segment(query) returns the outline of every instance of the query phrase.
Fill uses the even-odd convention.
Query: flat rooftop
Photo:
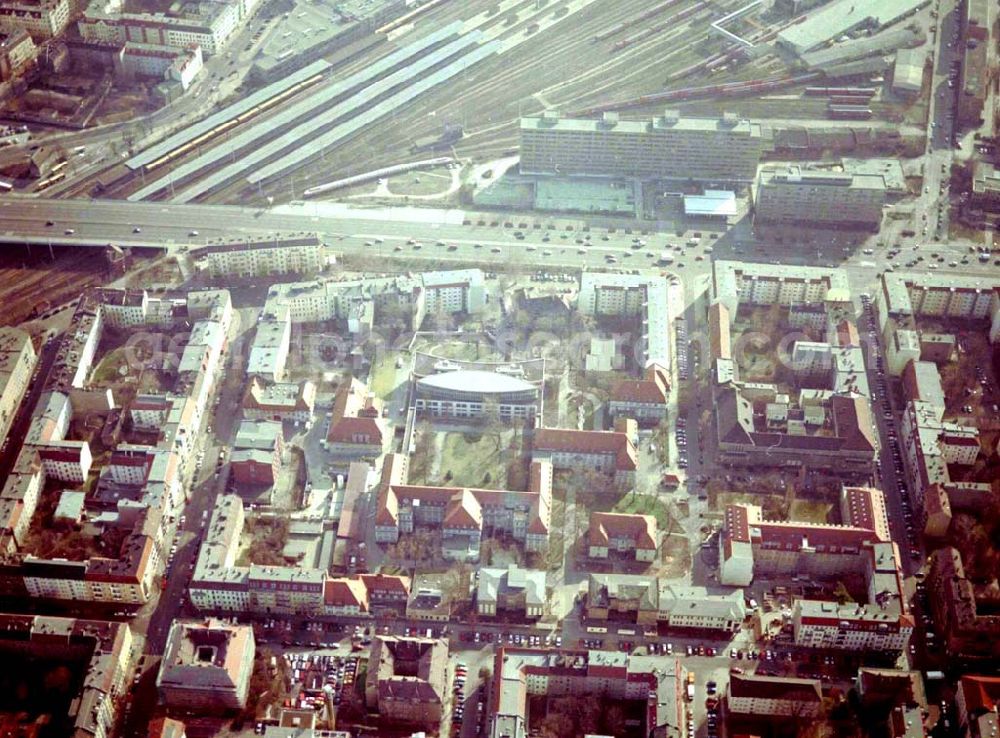
[[[794,49],[798,53],[808,51],[828,41],[861,27],[869,27],[880,28],[893,23],[927,4],[930,0],[836,0],[809,14],[804,21],[781,31],[778,35],[779,42]]]
[[[520,118],[520,131],[551,131],[593,133],[599,132],[632,135],[662,131],[739,133],[750,136],[763,136],[761,125],[745,119],[732,119],[682,116],[672,117],[661,116],[647,121],[629,121],[619,120],[612,122],[600,119],[565,118],[553,115]]]

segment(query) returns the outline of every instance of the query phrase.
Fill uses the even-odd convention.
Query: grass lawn
[[[127,354],[129,349],[125,347],[118,347],[107,353],[101,360],[93,372],[90,382],[94,386],[119,388],[131,382],[137,392],[159,392],[163,389],[159,374],[155,369],[147,367],[138,379],[139,384],[135,385],[135,381],[142,368],[140,363],[130,364]],[[122,367],[126,369],[125,373],[121,373]]]
[[[658,576],[674,578],[685,575],[691,569],[691,555],[689,543],[685,537],[677,535],[663,536],[660,551],[660,564],[656,574]]]
[[[396,352],[388,352],[382,360],[373,367],[370,379],[370,388],[375,395],[384,400],[390,397],[392,393],[406,378],[406,369],[397,370],[395,364],[397,356]]]
[[[443,444],[439,469],[443,478],[451,471],[449,484],[498,489],[504,488],[506,484],[508,456],[507,448],[513,431],[505,431],[498,436],[494,434],[482,435],[453,432],[447,433]]]
[[[658,497],[650,495],[639,495],[627,494],[615,506],[611,512],[620,513],[652,515],[656,520],[661,531],[669,530],[672,520],[671,516],[665,504]]]
[[[120,373],[121,366],[128,367],[126,356],[126,349],[122,346],[111,351],[103,357],[98,365],[93,372],[91,383],[104,386],[122,381],[124,377],[128,376],[128,372],[124,373]]]
[[[816,501],[796,499],[792,502],[790,510],[789,519],[793,521],[822,524],[829,523],[828,516],[832,507],[831,503]]]

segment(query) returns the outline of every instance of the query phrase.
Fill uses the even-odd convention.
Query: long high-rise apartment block
[[[617,176],[744,184],[753,181],[759,161],[769,143],[761,125],[729,114],[719,118],[701,118],[682,116],[672,110],[648,121],[621,121],[615,113],[607,113],[601,120],[564,118],[554,113],[547,113],[540,117],[522,118],[520,125],[521,172],[529,174]]]

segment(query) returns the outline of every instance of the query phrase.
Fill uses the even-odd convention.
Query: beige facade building
[[[19,28],[23,28],[36,40],[44,40],[58,36],[63,33],[70,20],[71,4],[69,0],[3,0],[0,4],[0,32],[13,33]]]
[[[297,274],[310,275],[320,271],[324,264],[323,247],[319,236],[276,237],[262,240],[253,240],[209,245],[191,250],[190,256],[202,265],[211,277],[250,277],[285,274]]]
[[[30,335],[21,329],[12,327],[2,327],[0,331],[0,441],[5,439],[26,391],[37,362],[37,357]]]

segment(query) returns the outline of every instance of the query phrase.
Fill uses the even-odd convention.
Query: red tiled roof
[[[860,346],[860,337],[857,329],[854,323],[850,320],[844,319],[836,325],[838,345],[842,347],[856,346]]]
[[[789,550],[797,550],[806,543],[811,547],[823,546],[827,551],[834,549],[842,549],[847,551],[860,550],[864,543],[878,541],[872,530],[847,526],[813,525],[795,521],[783,522],[764,521],[754,526],[754,530],[759,532],[761,545]]]
[[[746,507],[742,505],[729,505],[725,511],[725,519],[724,523],[726,536],[729,540],[747,543],[751,542],[750,530],[747,511]]]
[[[710,348],[713,359],[728,359],[732,356],[729,311],[722,302],[716,302],[709,306],[708,317],[710,336]]]
[[[983,711],[988,712],[1000,709],[1000,677],[982,676],[963,676],[960,680],[960,688],[964,693],[965,697],[966,709],[969,714],[975,714]]]
[[[653,365],[647,368],[644,380],[628,380],[620,382],[613,388],[610,397],[610,401],[649,404],[666,404],[668,399],[669,383],[667,371],[658,365]]]
[[[482,514],[479,502],[469,490],[463,489],[454,494],[448,503],[442,523],[443,528],[470,530],[477,530],[482,528]]]
[[[324,588],[324,604],[331,607],[357,607],[364,611],[368,610],[368,595],[365,585],[361,580],[353,579],[336,578],[326,580]]]
[[[842,448],[846,450],[855,450],[874,451],[876,447],[872,429],[872,422],[867,399],[861,395],[850,396],[836,395],[831,400],[831,408],[838,436],[843,440]]]
[[[541,429],[535,432],[534,448],[541,451],[601,455],[616,455],[616,466],[619,471],[634,471],[637,467],[637,456],[635,446],[626,434],[609,431],[595,431],[560,429]]]
[[[369,593],[374,592],[383,592],[391,594],[397,594],[401,596],[408,596],[410,589],[410,581],[409,577],[395,575],[375,574],[361,574],[360,579],[364,584]]]
[[[624,538],[632,539],[636,548],[645,549],[657,549],[657,529],[656,520],[653,516],[645,515],[592,512],[590,519],[589,538],[591,546],[607,546],[611,539]]]
[[[890,534],[886,527],[886,515],[884,501],[881,491],[865,487],[848,487],[843,490],[847,500],[848,518],[845,522],[850,526],[872,530],[878,534],[880,540],[886,541],[890,539]]]
[[[327,440],[336,443],[359,443],[355,439],[360,436],[367,437],[366,445],[382,445],[384,438],[384,431],[379,418],[381,411],[381,401],[377,398],[369,395],[366,387],[354,377],[344,383],[337,390],[332,411],[332,417]]]

